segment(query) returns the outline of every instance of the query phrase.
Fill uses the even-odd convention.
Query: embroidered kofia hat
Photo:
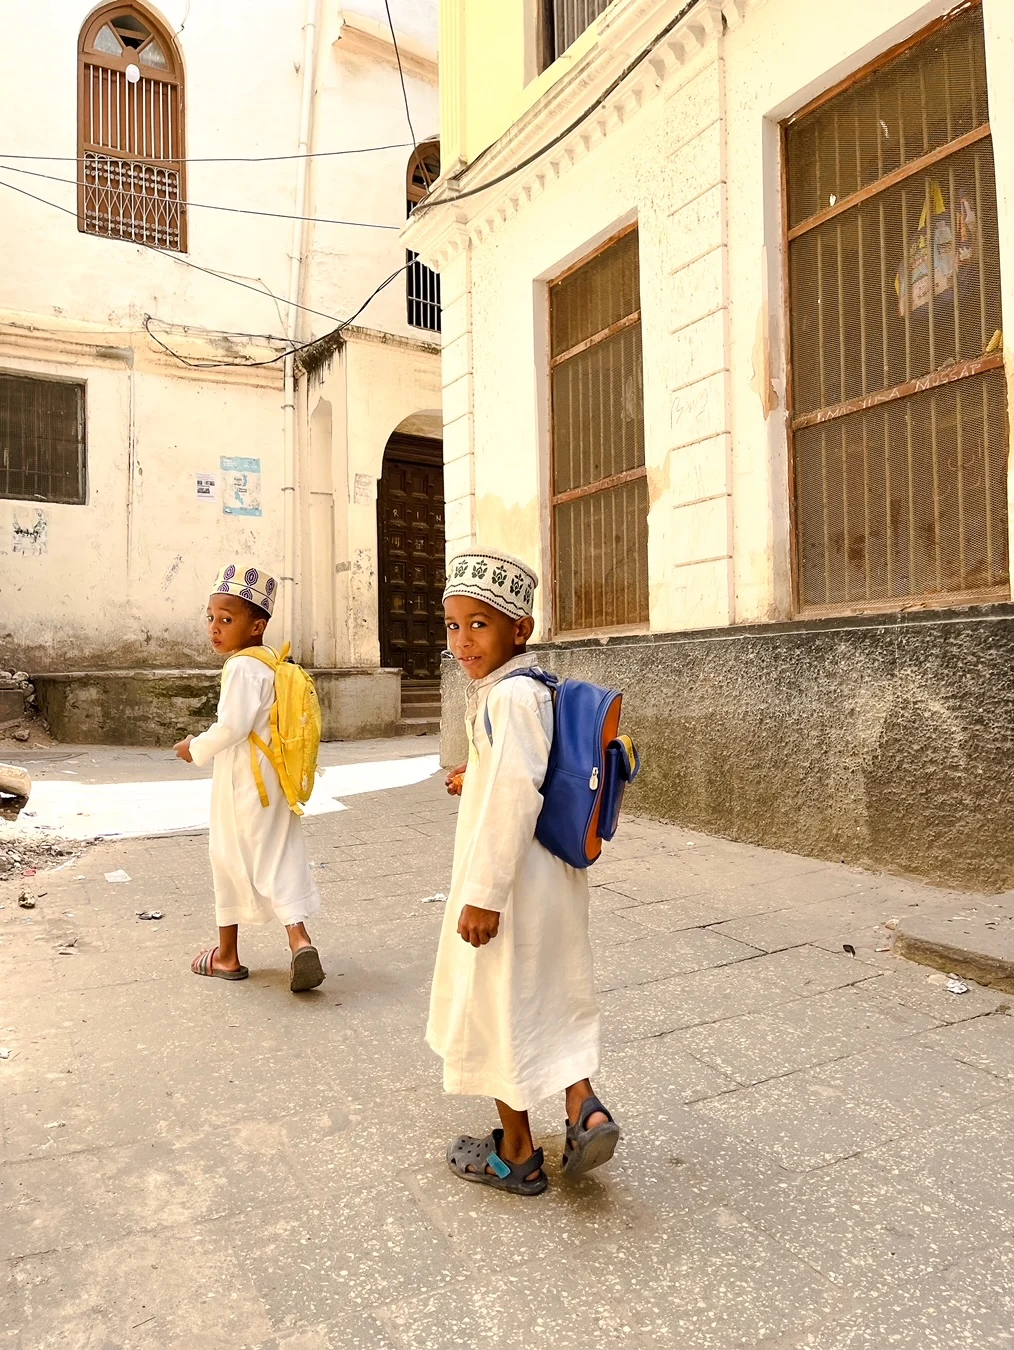
[[[510,555],[493,551],[470,551],[453,557],[449,563],[444,598],[460,595],[467,596],[480,600],[515,619],[532,617],[535,591],[538,585],[538,579],[534,571],[525,563]]]
[[[277,580],[266,572],[256,567],[233,563],[229,563],[218,573],[211,593],[229,594],[242,598],[258,606],[271,616],[277,592]]]

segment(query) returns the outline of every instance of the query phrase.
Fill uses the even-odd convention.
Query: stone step
[[[396,736],[403,737],[435,735],[440,735],[440,718],[414,717],[403,717],[396,727]]]
[[[402,683],[402,701],[404,705],[423,703],[439,702],[440,696],[440,687],[438,683]]]
[[[402,716],[407,718],[420,719],[434,719],[439,720],[441,716],[441,705],[438,699],[431,702],[422,703],[402,704]]]

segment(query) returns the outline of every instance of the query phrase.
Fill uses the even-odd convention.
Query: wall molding
[[[604,100],[601,108],[530,166],[488,192],[457,201],[454,194],[471,189],[510,170],[564,130],[609,87],[630,61],[679,13],[685,0],[622,0],[598,20],[598,40],[583,59],[564,75],[494,144],[467,167],[452,166],[434,187],[435,194],[450,193],[446,201],[413,214],[401,233],[406,244],[439,272],[470,242],[480,244],[542,194],[613,133],[631,121],[648,101],[674,90],[677,83],[714,58],[724,27],[737,28],[767,0],[701,0],[671,32],[667,33],[622,84]]]

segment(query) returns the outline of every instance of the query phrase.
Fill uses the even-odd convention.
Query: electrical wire
[[[266,156],[246,156],[186,157],[174,160],[173,163],[268,163],[306,159],[374,153],[397,149],[416,148],[410,143],[397,143],[387,145],[353,148],[329,151],[323,151]],[[86,156],[72,156],[21,154],[0,154],[0,158],[8,160],[25,160],[41,162],[59,162],[82,163]]]
[[[388,231],[400,230],[400,225],[393,225],[300,215],[247,208],[238,208],[222,205],[180,200],[176,204],[188,208],[208,209],[236,214],[292,220]],[[78,181],[12,165],[0,163],[0,170],[77,187]],[[151,201],[150,194],[129,189],[94,185],[99,190],[115,191],[125,196]]]
[[[412,121],[408,93],[397,36],[390,7],[389,0],[384,0],[385,8],[397,62],[408,128],[412,139],[412,148],[415,153],[415,158],[422,174],[427,191],[432,187],[423,158],[418,155],[419,144]]]
[[[137,240],[119,240],[119,242],[131,244],[194,270],[229,283],[286,306],[291,306],[302,311],[325,319],[338,325],[349,321],[340,320],[336,316],[303,305],[294,300],[287,300],[266,289],[195,263],[177,253]],[[0,179],[0,186],[76,219],[79,215],[75,210],[61,206],[15,185]]]
[[[194,362],[174,351],[151,330],[152,316],[145,316],[144,327],[149,337],[181,363],[196,368],[213,369],[266,366],[302,351],[327,337],[341,333],[353,323],[379,294],[411,266],[411,262],[407,262],[398,268],[376,287],[352,315],[342,321],[330,314],[293,302],[287,301],[267,290],[214,270],[200,266],[178,255],[139,241],[119,241],[131,243],[205,274],[241,287],[280,304],[292,304],[295,308],[328,320],[338,326],[321,337],[305,342],[264,361],[208,363]],[[14,185],[0,180],[0,186],[60,212],[77,218],[77,212],[51,202]],[[270,341],[288,341],[264,335],[233,334]]]
[[[197,369],[254,368],[269,366],[301,352],[328,338],[333,338],[353,324],[378,294],[405,272],[411,264],[406,263],[394,271],[376,288],[350,317],[339,323],[337,328],[321,336],[296,345],[265,360],[240,362],[209,362],[195,361],[174,350],[155,333],[150,326],[156,316],[145,315],[144,328],[150,338],[165,351],[183,365]],[[271,337],[261,337],[266,341],[287,341],[287,339]],[[258,337],[262,335],[238,334],[226,334],[232,336]]]
[[[525,170],[558,145],[595,113],[610,96],[651,53],[654,49],[698,4],[700,0],[688,0],[678,14],[656,35],[595,100],[592,104],[551,140],[513,167],[483,184],[459,191],[451,191],[446,195],[433,200],[424,200],[413,207],[412,215],[435,207],[457,202],[479,194],[499,185]],[[488,147],[473,161],[472,168],[484,157],[492,147]],[[445,190],[450,186],[445,182]]]

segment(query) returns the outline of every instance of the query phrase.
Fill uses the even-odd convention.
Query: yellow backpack
[[[305,670],[290,659],[290,646],[287,642],[279,654],[267,646],[246,649],[234,655],[253,657],[271,668],[274,672],[275,700],[270,713],[271,745],[266,744],[255,732],[249,736],[252,769],[262,805],[267,808],[269,800],[257,754],[259,750],[274,767],[289,806],[296,815],[303,815],[301,803],[309,801],[314,785],[322,726],[321,712],[313,680]]]

